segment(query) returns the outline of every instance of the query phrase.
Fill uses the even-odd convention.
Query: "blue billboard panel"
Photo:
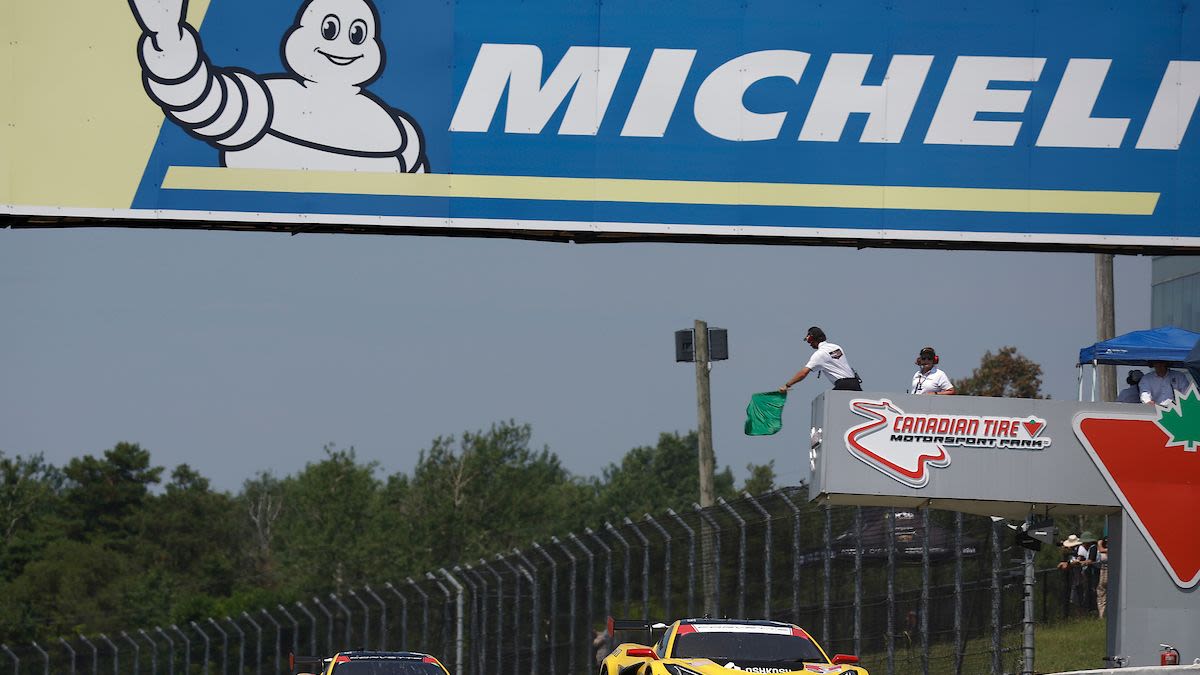
[[[771,0],[749,3],[697,0],[575,2],[476,0],[430,3],[353,0],[211,0],[202,21],[188,20],[184,0],[131,0],[141,38],[128,50],[144,82],[144,97],[130,105],[157,105],[166,115],[125,216],[219,221],[336,224],[353,226],[708,237],[823,239],[996,247],[1200,249],[1200,140],[1191,128],[1200,94],[1200,22],[1184,2],[943,3],[845,0],[829,3]]]

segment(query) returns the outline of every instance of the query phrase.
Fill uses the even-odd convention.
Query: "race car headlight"
[[[680,665],[674,664],[663,664],[665,669],[672,675],[701,675],[700,673]]]

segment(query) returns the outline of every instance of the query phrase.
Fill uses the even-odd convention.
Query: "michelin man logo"
[[[381,75],[385,62],[378,11],[369,0],[305,0],[282,41],[281,54],[287,73],[257,75],[240,68],[212,66],[195,30],[185,22],[187,0],[128,0],[143,33],[139,47],[145,90],[167,115],[191,135],[219,149],[222,166],[241,168],[299,169],[423,173],[429,170],[420,126],[404,112],[390,107],[364,88]]]

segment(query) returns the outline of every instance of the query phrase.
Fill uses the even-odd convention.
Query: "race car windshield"
[[[446,675],[437,665],[420,661],[388,661],[355,660],[336,664],[332,672],[336,675]]]
[[[676,635],[673,658],[705,658],[715,660],[737,660],[761,662],[825,662],[825,658],[813,642],[803,636],[750,632],[712,632],[706,631]]]

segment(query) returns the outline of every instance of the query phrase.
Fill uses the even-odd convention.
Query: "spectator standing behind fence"
[[[1189,385],[1186,375],[1178,371],[1171,371],[1167,361],[1155,361],[1151,363],[1153,371],[1144,375],[1139,382],[1140,396],[1142,403],[1148,404],[1169,405],[1175,401],[1176,392],[1182,393],[1188,391]]]
[[[1099,618],[1103,619],[1106,613],[1108,582],[1108,539],[1106,535],[1097,542],[1097,562],[1099,569],[1099,578],[1096,590],[1097,609]]]
[[[1082,610],[1087,607],[1088,586],[1083,569],[1083,562],[1086,558],[1086,548],[1083,541],[1076,534],[1072,534],[1062,542],[1062,559],[1057,568],[1064,572],[1066,577],[1066,602],[1064,608],[1064,616],[1068,616],[1068,608],[1072,605]]]
[[[805,366],[778,389],[785,394],[791,386],[803,380],[815,369],[818,373],[818,378],[822,372],[832,381],[834,390],[862,391],[861,380],[853,369],[841,347],[826,340],[826,336],[820,327],[813,326],[808,329],[805,340],[815,352]]]
[[[939,358],[933,347],[928,346],[921,349],[915,362],[919,369],[914,375],[909,393],[917,395],[954,395],[956,392],[952,383],[948,377],[938,366]]]
[[[1132,369],[1127,375],[1126,382],[1129,386],[1118,393],[1117,402],[1124,403],[1141,403],[1139,383],[1143,377],[1143,371],[1136,369]]]

